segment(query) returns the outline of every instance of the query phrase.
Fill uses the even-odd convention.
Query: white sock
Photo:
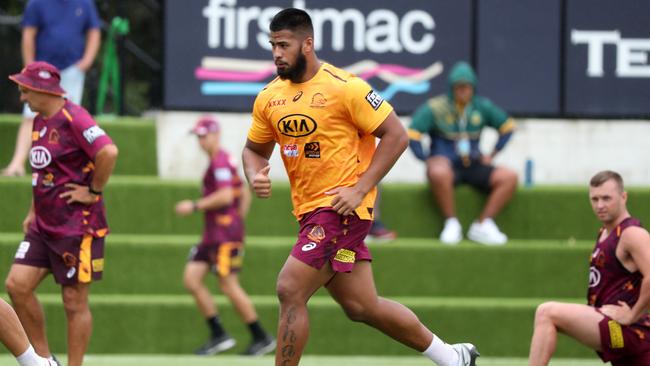
[[[456,366],[458,362],[459,358],[458,354],[449,344],[445,343],[439,338],[434,335],[431,345],[421,354],[430,359],[440,366]]]
[[[33,347],[30,345],[26,351],[22,354],[16,358],[18,362],[22,366],[41,366],[46,365],[45,359],[36,354]]]

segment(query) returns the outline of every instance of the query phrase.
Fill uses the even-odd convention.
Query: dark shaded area
[[[96,0],[96,5],[103,23],[102,40],[102,47],[91,70],[87,74],[83,105],[94,114],[99,79],[102,68],[107,32],[113,17],[120,16],[129,20],[130,34],[117,40],[118,53],[122,61],[123,107],[122,114],[139,115],[146,110],[160,108],[162,93],[161,68],[160,61],[162,57],[161,20],[162,0]],[[19,71],[22,66],[20,42],[21,34],[20,23],[26,0],[0,0],[0,53],[3,57],[0,66],[0,113],[19,113],[22,107],[18,100],[19,97],[15,85],[6,79],[6,75]],[[112,112],[112,97],[109,93],[105,111]]]

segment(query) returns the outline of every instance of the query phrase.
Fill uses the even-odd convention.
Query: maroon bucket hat
[[[39,61],[28,64],[20,73],[14,74],[9,76],[9,79],[26,88],[32,90],[39,92],[58,96],[62,96],[66,94],[65,90],[60,85],[60,81],[61,79],[59,70],[54,66],[46,62],[40,61]]]

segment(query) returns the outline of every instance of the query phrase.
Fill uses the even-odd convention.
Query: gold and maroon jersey
[[[593,306],[598,308],[604,305],[612,304],[617,305],[619,301],[625,301],[631,308],[638,301],[643,275],[638,271],[632,274],[624,267],[616,256],[616,249],[623,231],[630,226],[641,226],[640,222],[637,218],[628,217],[621,222],[607,237],[601,240],[601,236],[603,229],[600,230],[590,261],[590,266],[588,296],[588,305]]]
[[[297,83],[277,78],[267,85],[256,98],[253,111],[253,122],[247,137],[255,143],[277,142],[280,147],[283,161],[292,187],[293,214],[297,217],[321,207],[330,207],[333,197],[324,193],[337,187],[353,186],[367,169],[375,152],[375,137],[371,134],[388,116],[393,110],[392,106],[381,98],[366,82],[354,75],[324,62],[315,76],[307,82]],[[364,198],[361,204],[355,211],[360,218],[370,220],[377,189],[373,189]]]
[[[202,197],[208,196],[221,189],[232,188],[234,192],[235,198],[230,205],[216,209],[206,210],[204,213],[204,230],[201,244],[206,245],[216,245],[228,242],[243,242],[244,236],[244,224],[239,210],[241,198],[242,182],[237,172],[236,165],[227,153],[223,150],[219,150],[212,158],[203,178],[202,189]]]
[[[86,110],[70,101],[66,101],[64,107],[48,120],[39,114],[34,118],[32,137],[32,145],[29,157],[32,173],[33,199],[36,217],[33,223],[38,231],[52,238],[58,238],[88,234],[98,237],[106,235],[108,230],[103,199],[99,197],[98,201],[90,205],[86,205],[76,202],[69,205],[60,195],[69,190],[65,185],[71,183],[88,186],[93,180],[95,155],[105,146],[112,143],[110,137],[99,127]]]

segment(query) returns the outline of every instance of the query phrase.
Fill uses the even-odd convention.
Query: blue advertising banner
[[[167,109],[234,111],[250,113],[256,93],[275,77],[275,68],[270,51],[268,26],[272,17],[284,7],[304,8],[310,15],[314,24],[316,50],[319,58],[358,75],[370,83],[383,98],[390,101],[398,112],[409,114],[429,97],[446,90],[446,73],[457,60],[471,60],[471,0],[444,1],[440,0],[423,1],[419,0],[352,2],[340,0],[256,0],[191,0],[191,1],[165,1],[165,83],[164,104]]]
[[[477,70],[479,77],[479,92],[492,100],[511,114],[544,115],[560,115],[561,35],[561,0],[480,0],[478,4],[477,61]]]
[[[648,22],[650,11],[650,1],[587,0],[572,0],[567,2],[567,22],[565,38],[566,55],[565,62],[566,81],[565,98],[565,112],[572,115],[607,116],[611,117],[650,115],[650,27]]]

